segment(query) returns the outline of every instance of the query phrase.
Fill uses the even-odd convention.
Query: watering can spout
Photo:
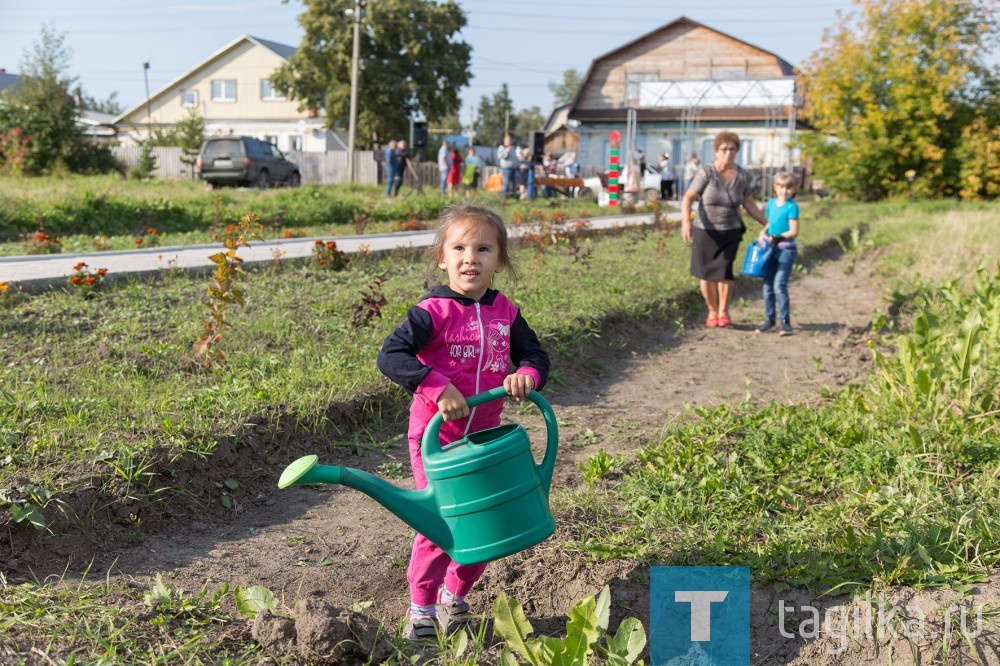
[[[322,484],[340,484],[360,491],[371,497],[414,529],[444,550],[452,546],[454,539],[450,528],[441,514],[430,487],[420,490],[403,490],[371,474],[357,469],[317,464],[318,456],[307,455],[291,463],[282,474],[278,483],[279,488],[286,488],[291,485]]]

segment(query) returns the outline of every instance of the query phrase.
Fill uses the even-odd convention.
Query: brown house
[[[797,118],[797,102],[794,67],[775,54],[683,16],[594,60],[568,112],[568,120],[578,122],[580,164],[601,167],[607,162],[609,135],[614,129],[630,141],[622,147],[623,162],[631,152],[627,145],[643,150],[653,164],[662,152],[670,154],[675,167],[683,163],[683,155],[695,151],[704,163],[713,157],[712,142],[716,133],[724,129],[737,132],[741,138],[740,163],[767,168],[791,168],[800,157],[791,144],[796,130],[802,126]]]
[[[577,123],[569,121],[568,114],[571,104],[564,104],[554,109],[550,115],[544,128],[545,138],[545,151],[560,155],[571,152],[576,153],[579,149],[579,136],[573,127]]]

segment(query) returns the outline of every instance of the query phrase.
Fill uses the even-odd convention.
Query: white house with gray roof
[[[344,143],[335,133],[325,129],[324,113],[321,109],[299,110],[297,102],[286,99],[270,83],[268,78],[296,52],[294,47],[247,35],[243,35],[218,51],[160,90],[114,119],[123,144],[135,143],[156,129],[166,130],[172,128],[194,111],[205,121],[207,136],[232,135],[246,135],[269,141],[285,152],[322,152],[347,149]]]

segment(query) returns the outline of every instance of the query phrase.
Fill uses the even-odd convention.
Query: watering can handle
[[[536,391],[532,391],[528,397],[541,411],[546,423],[547,435],[547,443],[546,452],[541,464],[537,466],[539,474],[546,492],[550,485],[555,462],[558,440],[558,427],[555,415],[548,401]],[[439,412],[433,416],[426,429],[422,439],[422,454],[426,455],[426,449],[431,444],[439,444],[440,430],[443,420],[443,415]],[[509,396],[502,385],[491,390],[470,396],[466,400],[467,405],[471,408],[493,400],[502,399]]]

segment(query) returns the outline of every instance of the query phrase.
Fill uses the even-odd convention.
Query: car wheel
[[[264,190],[268,188],[269,184],[269,175],[267,170],[261,170],[258,175],[256,182],[256,187],[259,189]]]
[[[658,189],[649,188],[644,191],[644,194],[646,201],[658,201],[660,198],[660,193]]]
[[[294,188],[300,187],[301,181],[301,177],[298,172],[294,172],[290,175],[288,183],[289,187]]]
[[[581,187],[577,192],[577,198],[594,198],[594,193],[590,188],[586,187]]]

